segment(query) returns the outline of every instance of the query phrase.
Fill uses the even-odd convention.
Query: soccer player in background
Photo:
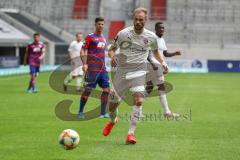
[[[92,89],[96,87],[97,83],[102,89],[102,93],[100,98],[101,100],[101,108],[100,117],[103,118],[109,118],[108,113],[106,113],[106,108],[109,92],[109,79],[105,64],[105,57],[106,41],[102,33],[104,26],[104,19],[101,17],[97,17],[95,20],[95,32],[87,35],[85,39],[85,42],[81,51],[81,56],[83,63],[83,70],[85,73],[85,87],[83,92],[81,96],[79,114],[78,112],[78,117],[82,119],[83,117],[84,119],[84,108]]]
[[[40,41],[40,37],[39,33],[35,33],[33,36],[34,41],[27,46],[26,48],[26,52],[24,58],[24,65],[29,64],[30,72],[30,80],[29,85],[27,91],[29,93],[34,93],[38,92],[37,88],[36,87],[36,78],[40,71],[40,65],[41,59],[42,61],[45,56],[45,45],[44,43]]]
[[[154,85],[157,85],[158,87],[160,102],[164,110],[164,116],[168,118],[174,117],[178,117],[181,116],[177,113],[173,112],[169,109],[167,98],[165,93],[164,78],[164,70],[160,63],[158,62],[151,51],[149,53],[148,60],[152,66],[153,67],[150,67],[149,71],[146,77],[147,82],[146,83],[146,90],[147,94],[150,94],[152,91],[154,87]],[[167,49],[164,38],[163,39],[164,29],[164,24],[161,22],[157,22],[155,25],[155,32],[158,38],[157,39],[159,49],[158,47],[158,49],[161,54],[166,57],[171,57],[181,55],[181,53],[182,52],[178,51],[171,53],[167,51]]]
[[[76,33],[76,40],[72,41],[68,49],[69,54],[71,61],[72,68],[72,72],[68,75],[64,81],[64,91],[67,91],[67,87],[70,82],[74,79],[76,79],[77,86],[76,90],[79,91],[80,91],[80,89],[83,73],[82,66],[82,62],[80,56],[80,52],[83,45],[83,37],[82,33]]]
[[[117,108],[121,100],[129,89],[132,93],[133,97],[133,110],[131,114],[130,126],[126,140],[126,144],[136,144],[135,132],[136,126],[140,120],[142,116],[142,104],[144,99],[145,89],[144,84],[145,86],[146,70],[147,64],[148,50],[150,47],[152,51],[157,60],[162,64],[163,68],[167,71],[168,67],[158,49],[157,36],[152,32],[144,28],[145,23],[147,19],[147,10],[144,8],[136,8],[133,13],[133,26],[128,27],[122,30],[118,33],[112,46],[109,50],[109,54],[111,58],[111,62],[114,67],[117,63],[117,71],[113,81],[113,87],[111,90],[109,97],[109,113],[111,121],[106,124],[103,129],[103,135],[108,136],[115,125],[118,121],[117,116]],[[115,51],[120,47],[119,53],[117,59],[118,60],[116,63],[115,55]]]

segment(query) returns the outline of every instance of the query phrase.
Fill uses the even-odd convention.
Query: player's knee
[[[117,104],[121,101],[121,97],[118,96],[115,92],[116,91],[111,90],[109,96],[108,95],[108,100],[110,103]]]
[[[158,90],[161,91],[165,91],[165,88],[164,83],[158,85]]]
[[[85,89],[81,97],[81,99],[86,101],[91,93],[91,88],[85,88]]]
[[[134,95],[134,105],[138,106],[138,107],[142,106],[142,104],[144,100],[144,96],[142,94],[138,93]]]
[[[151,93],[154,87],[151,81],[150,81],[146,83],[146,91],[149,95]]]
[[[108,88],[103,88],[103,92],[106,93],[110,94],[108,93],[110,93],[110,89]]]

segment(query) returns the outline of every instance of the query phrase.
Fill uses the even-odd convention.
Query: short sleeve
[[[118,49],[119,47],[121,35],[121,32],[119,32],[114,39],[113,44],[112,43],[113,47],[114,47]]]
[[[151,41],[150,47],[152,51],[157,50],[158,49],[158,45],[157,38],[156,36],[153,36],[152,43]]]
[[[73,42],[71,42],[71,44],[69,46],[68,51],[71,52],[73,51]]]
[[[166,52],[167,48],[164,38],[162,44],[163,46],[162,47],[164,52],[165,50]]]

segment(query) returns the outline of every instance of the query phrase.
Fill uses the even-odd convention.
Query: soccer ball
[[[59,141],[60,145],[62,145],[64,149],[69,150],[73,149],[77,147],[80,141],[80,137],[78,133],[75,131],[71,129],[67,129],[65,130],[61,133],[59,137]]]

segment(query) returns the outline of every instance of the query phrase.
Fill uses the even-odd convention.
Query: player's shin
[[[64,85],[68,85],[72,80],[72,76],[70,75],[69,75],[65,78],[64,83]]]
[[[107,102],[108,98],[109,92],[103,91],[101,95],[101,113],[99,114],[104,115],[105,115],[106,111]]]
[[[91,89],[85,89],[81,97],[80,102],[80,106],[79,113],[83,113],[84,108],[89,96],[91,92]]]
[[[117,123],[117,119],[118,111],[117,106],[118,108],[118,103],[109,102],[109,107],[108,105],[109,109],[109,116],[111,120],[111,121],[113,124]]]
[[[80,90],[82,81],[82,77],[78,77],[77,76],[76,81],[77,90]]]
[[[31,88],[34,92],[35,88],[35,74],[32,74],[31,77]]]
[[[138,106],[134,105],[133,108],[133,110],[131,114],[130,123],[130,127],[128,133],[129,134],[134,134],[136,129],[137,123],[139,123],[141,119],[142,115],[142,106]]]
[[[170,109],[169,108],[167,98],[165,92],[166,91],[160,90],[159,91],[159,97],[161,105],[163,108],[165,113],[171,113]]]
[[[130,127],[128,133],[129,134],[134,134],[136,129],[137,123],[139,123],[141,119],[142,115],[142,105],[144,98],[144,96],[140,93],[136,93],[132,96],[134,96],[134,103],[133,110],[131,114],[130,123]]]

